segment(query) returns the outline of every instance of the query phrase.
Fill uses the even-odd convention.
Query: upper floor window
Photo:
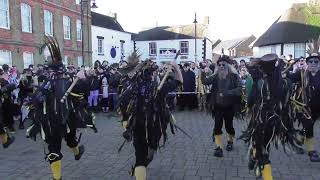
[[[157,53],[156,42],[153,42],[149,43],[149,55],[153,56],[156,55],[157,55]]]
[[[77,36],[77,41],[82,41],[82,32],[81,21],[79,20],[76,21]]]
[[[24,3],[21,3],[21,16],[22,30],[23,32],[27,32],[32,33],[32,8],[28,5]]]
[[[0,50],[0,65],[2,66],[4,64],[8,64],[6,65],[12,66],[12,62],[11,51],[4,50]]]
[[[63,16],[63,21],[64,35],[64,39],[70,40],[71,38],[71,22],[70,17],[66,16]]]
[[[187,41],[181,41],[180,44],[180,50],[181,54],[189,54],[189,42]]]
[[[46,35],[53,36],[53,16],[52,12],[48,11],[49,10],[44,10],[44,19],[45,33]]]
[[[121,60],[123,60],[125,56],[124,53],[125,55],[125,50],[124,46],[125,42],[124,40],[120,40],[120,46],[121,56]]]
[[[80,4],[81,2],[81,0],[76,0],[76,4]]]
[[[9,0],[0,0],[0,28],[10,29],[10,23],[9,6]]]
[[[98,53],[99,55],[103,55],[104,53],[103,49],[104,45],[104,38],[99,38],[98,36]]]

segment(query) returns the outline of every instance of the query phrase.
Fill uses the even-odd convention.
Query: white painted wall
[[[101,62],[105,60],[106,60],[110,63],[117,63],[121,60],[121,56],[120,41],[121,40],[125,41],[124,46],[124,60],[126,60],[128,56],[132,53],[133,49],[133,44],[131,40],[131,34],[113,30],[108,29],[95,26],[92,26],[92,51],[93,51],[92,55],[92,59],[93,63],[97,60]],[[104,50],[104,55],[98,55],[98,40],[97,36],[105,37],[104,38],[104,45],[103,52]],[[116,54],[115,59],[111,57],[110,51],[113,46],[116,50]]]
[[[147,41],[136,41],[136,48],[139,52],[141,55],[141,59],[145,59],[150,58],[154,59],[157,62],[170,61],[174,59],[163,59],[159,57],[159,52],[161,48],[172,48],[178,50],[176,51],[180,50],[180,41],[188,41],[189,43],[189,54],[185,55],[180,55],[177,60],[178,64],[181,61],[195,61],[195,40],[193,39],[184,39],[180,40],[167,40]],[[203,49],[202,51],[203,45],[203,39],[197,39],[197,59],[198,61],[202,61],[202,55]],[[149,43],[152,42],[156,42],[157,50],[157,55],[155,56],[149,56]],[[212,44],[210,41],[206,41],[207,43],[207,48],[206,59],[212,59]],[[185,57],[187,59],[182,59],[181,57]]]
[[[279,56],[281,56],[281,45],[279,44],[275,45],[274,45],[259,47],[255,47],[254,50],[254,57],[261,57],[265,55],[266,54],[274,53],[278,55]]]
[[[274,45],[259,47],[254,47],[254,57],[261,57],[266,54],[272,53],[272,50],[274,46],[276,50],[276,53],[279,57],[282,56],[281,53],[281,44],[276,44],[278,45]],[[291,54],[294,58],[295,56],[295,44],[293,43],[283,44],[283,55],[287,57]],[[307,47],[308,42],[307,44],[306,42],[306,50],[308,46]],[[308,53],[304,54],[307,55],[307,54]]]

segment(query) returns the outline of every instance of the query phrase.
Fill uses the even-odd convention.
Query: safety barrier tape
[[[171,92],[167,94],[174,95],[179,95],[194,94],[204,94],[200,92]],[[108,93],[108,95],[116,95],[119,93]],[[97,95],[101,96],[104,94],[99,94]]]

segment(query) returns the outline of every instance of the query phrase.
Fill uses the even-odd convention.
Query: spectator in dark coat
[[[184,69],[182,73],[183,77],[183,85],[182,92],[195,92],[196,90],[196,77],[195,73],[190,70],[190,65],[189,63],[185,63],[183,69]],[[180,109],[183,111],[186,105],[190,110],[197,108],[197,98],[196,94],[185,94],[181,95],[181,102]]]
[[[111,94],[109,99],[110,101],[110,106],[114,112],[116,109],[114,108],[116,108],[118,97],[118,88],[120,84],[121,75],[117,70],[116,72],[116,68],[112,67],[110,71],[109,86],[109,91],[110,93],[114,93],[116,94]]]

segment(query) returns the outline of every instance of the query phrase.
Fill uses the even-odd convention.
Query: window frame
[[[21,28],[22,32],[31,33],[32,33],[33,29],[32,24],[32,8],[29,4],[23,3],[21,3],[20,5],[21,11],[20,9],[21,17]],[[23,26],[27,24],[27,25],[29,26],[25,27]],[[25,21],[27,22],[24,22]]]
[[[76,25],[77,37],[77,41],[82,41],[82,25],[81,20],[78,20],[77,18]]]
[[[1,1],[5,2],[6,1],[7,6],[2,9],[0,5],[0,11],[1,11],[5,12],[6,16],[5,18],[7,22],[6,23],[7,26],[1,26],[0,24],[0,28],[2,29],[6,29],[9,30],[10,28],[10,7],[9,0],[0,0]]]
[[[149,56],[156,56],[157,54],[157,46],[156,42],[150,42],[149,45]],[[154,47],[151,46],[154,45]]]
[[[68,16],[63,16],[63,25],[64,39],[67,40],[71,40],[71,18]]]
[[[0,54],[3,53],[9,53],[9,63],[4,63],[2,64],[1,62],[4,62],[2,61],[1,60],[0,58],[0,64],[0,65],[7,64],[7,65],[12,66],[12,55],[11,51],[7,50],[4,50],[0,49]],[[1,54],[0,56],[1,57]]]
[[[77,59],[78,67],[82,67],[80,66],[84,65],[83,62],[83,57],[82,56],[78,56]],[[81,60],[81,62],[78,61]]]
[[[63,60],[63,64],[64,66],[68,66],[68,60],[69,56],[67,55],[65,55]]]
[[[48,10],[44,10],[43,13],[44,11],[44,31],[45,35],[49,36],[53,36],[54,34],[54,23],[53,12],[52,12]],[[49,23],[50,27],[48,27],[46,28],[46,24]],[[50,33],[46,32],[47,28],[49,28],[50,32],[48,32]],[[48,15],[48,17],[45,16]]]
[[[189,41],[180,41],[179,45],[180,43],[180,53],[183,55],[188,55],[189,53]],[[182,47],[182,44],[185,43],[188,45],[186,47]],[[183,52],[183,49],[181,48],[187,49],[187,52]]]
[[[98,38],[98,42],[97,40],[98,44],[98,46],[97,51],[98,55],[104,55],[104,39],[102,38]]]
[[[301,56],[306,57],[306,50],[307,46],[306,43],[294,43],[294,58],[300,58]],[[297,50],[297,47],[300,47],[299,46],[304,48],[302,49]],[[298,54],[297,52],[302,53],[298,55],[296,54]],[[300,46],[301,45],[303,46]],[[302,54],[304,55],[301,55]]]
[[[33,66],[34,62],[34,53],[30,52],[23,52],[23,60],[24,68],[28,68],[30,64],[31,65],[32,64]],[[30,55],[31,59],[31,62],[29,63],[24,62],[26,61],[26,55]]]

